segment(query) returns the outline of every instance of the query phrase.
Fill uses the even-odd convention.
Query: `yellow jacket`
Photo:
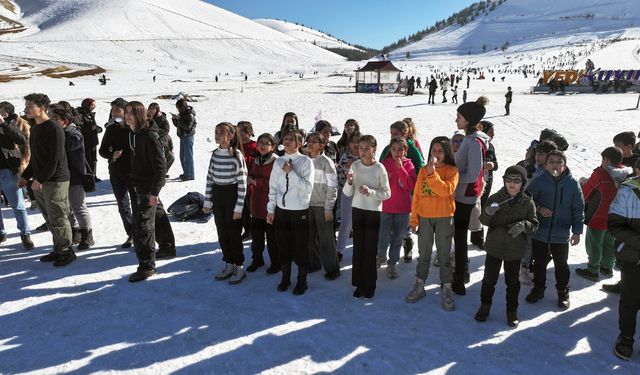
[[[436,167],[434,174],[428,175],[426,166],[420,169],[414,190],[412,202],[412,208],[410,218],[410,224],[417,226],[419,223],[418,217],[429,218],[444,218],[454,216],[455,208],[454,194],[458,181],[458,169],[454,166],[444,164],[442,167]]]

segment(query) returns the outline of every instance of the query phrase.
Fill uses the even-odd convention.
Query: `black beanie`
[[[617,165],[621,163],[623,158],[623,154],[621,149],[617,147],[611,146],[612,147],[607,147],[601,154],[601,156],[607,158],[613,165]]]
[[[504,178],[508,176],[520,176],[521,178],[524,186],[527,180],[527,172],[525,168],[521,166],[517,165],[515,165],[508,167],[505,171],[503,177]]]
[[[539,141],[550,139],[554,136],[558,134],[557,133],[554,129],[546,128],[542,130],[539,137]]]
[[[469,123],[471,125],[475,125],[479,123],[482,119],[486,113],[486,109],[483,105],[476,102],[468,102],[461,105],[457,108],[457,112],[461,114]]]

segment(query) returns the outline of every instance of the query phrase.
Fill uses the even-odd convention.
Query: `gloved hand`
[[[499,203],[495,202],[494,202],[489,205],[487,205],[484,209],[485,214],[489,216],[493,216],[500,208],[500,207]]]
[[[525,222],[522,220],[511,224],[509,228],[508,233],[514,238],[521,234],[525,229]]]

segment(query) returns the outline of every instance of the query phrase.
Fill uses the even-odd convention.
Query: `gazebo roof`
[[[399,72],[403,71],[399,69],[394,66],[391,61],[370,61],[363,67],[355,71],[358,71],[356,72],[371,71],[397,71]]]

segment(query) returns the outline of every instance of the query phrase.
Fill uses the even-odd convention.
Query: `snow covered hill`
[[[427,36],[421,40],[393,51],[388,55],[393,59],[405,58],[408,52],[411,58],[428,59],[443,55],[475,55],[485,53],[502,54],[502,46],[507,47],[506,53],[518,53],[551,49],[561,49],[569,45],[585,44],[589,45],[602,40],[640,39],[640,2],[633,0],[508,0],[486,14],[481,12],[474,20],[463,26],[454,25]],[[629,63],[638,63],[633,58]]]
[[[269,19],[255,19],[254,21],[258,23],[284,33],[299,40],[307,42],[325,48],[336,48],[360,50],[332,36],[326,34],[322,32],[302,25],[296,24],[281,20]]]
[[[235,73],[274,70],[297,71],[306,67],[341,63],[344,59],[340,56],[199,0],[183,0],[179,2],[166,0],[16,0],[22,15],[15,20],[26,26],[26,30],[19,33],[1,35],[0,54],[24,58],[33,58],[93,64],[110,69],[135,69],[174,72],[199,72],[206,75],[231,71]]]

